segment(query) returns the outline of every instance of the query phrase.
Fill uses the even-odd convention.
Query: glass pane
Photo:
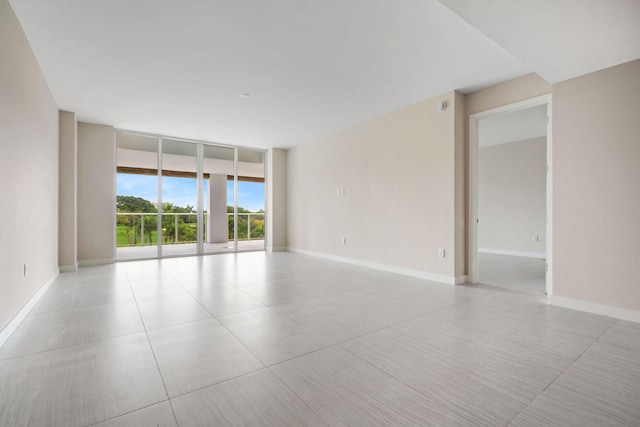
[[[192,143],[163,139],[162,148],[162,256],[197,255],[197,145]]]
[[[158,179],[157,175],[158,155],[158,138],[118,132],[116,136],[117,150],[117,195],[116,234],[116,258],[120,260],[150,258],[157,258],[157,219]]]
[[[204,236],[204,253],[230,252],[234,250],[233,233],[233,210],[234,200],[233,185],[228,186],[229,178],[233,184],[233,166],[234,152],[233,148],[220,147],[208,145],[203,145],[203,190],[205,231]]]
[[[264,162],[264,152],[244,149],[238,149],[238,251],[257,250],[265,250],[265,192],[264,175],[265,171]]]

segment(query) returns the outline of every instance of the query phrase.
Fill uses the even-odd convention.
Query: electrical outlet
[[[341,243],[342,241],[342,245],[346,245],[346,238],[342,238]]]
[[[438,256],[441,258],[445,258],[445,249],[443,248],[439,248],[438,252]]]
[[[96,239],[97,240],[93,240],[93,245],[95,246],[99,246],[100,244],[100,240]]]
[[[533,237],[533,241],[535,242],[539,242],[539,237],[538,235],[534,235]]]

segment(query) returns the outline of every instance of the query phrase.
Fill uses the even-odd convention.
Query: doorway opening
[[[472,283],[483,283],[518,291],[550,296],[552,292],[551,255],[551,96],[547,95],[475,114],[470,117],[469,171],[470,175],[469,198],[469,276]]]

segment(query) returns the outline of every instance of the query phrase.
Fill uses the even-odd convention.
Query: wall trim
[[[640,323],[640,311],[625,309],[607,305],[569,298],[553,295],[548,300],[549,304],[566,308],[592,313],[629,321]]]
[[[265,249],[269,252],[284,252],[288,251],[288,248],[286,247],[268,247]]]
[[[545,249],[547,272],[545,280],[545,289],[548,296],[553,295],[553,186],[553,135],[552,92],[549,93],[471,114],[468,117],[468,151],[467,184],[468,188],[467,205],[467,270],[470,283],[477,283],[478,279],[477,259],[478,243],[478,152],[479,125],[480,119],[499,113],[510,112],[541,105],[547,105],[547,145],[546,208],[546,245]]]
[[[49,278],[36,292],[27,302],[23,307],[6,326],[5,328],[0,331],[0,349],[19,326],[24,319],[38,302],[47,290],[59,275],[60,271],[57,267],[53,273]]]
[[[514,256],[543,259],[546,259],[546,256],[544,252],[535,252],[517,251],[497,249],[485,248],[478,248],[478,253],[484,253]]]
[[[80,260],[78,263],[79,266],[87,266],[102,265],[115,263],[116,259],[114,258],[105,258],[101,259]]]
[[[59,270],[61,273],[70,272],[76,272],[78,269],[78,265],[76,262],[76,264],[61,266],[60,265]]]
[[[389,265],[372,262],[364,261],[346,257],[337,256],[325,253],[290,247],[288,247],[287,251],[316,257],[373,269],[394,273],[402,275],[424,279],[450,285],[455,285],[457,281],[457,277],[442,275],[418,270],[396,267]]]
[[[469,281],[469,277],[468,275],[464,275],[462,276],[457,276],[455,279],[455,284],[458,285],[466,283]]]

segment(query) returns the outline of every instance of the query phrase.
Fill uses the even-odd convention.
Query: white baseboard
[[[115,263],[115,258],[106,258],[102,259],[81,260],[78,263],[79,266],[89,266],[102,265]]]
[[[467,275],[463,275],[465,276],[457,276],[455,279],[455,284],[457,285],[461,284],[466,283],[469,281],[469,276]]]
[[[269,252],[284,252],[288,250],[288,248],[286,247],[267,247],[266,251],[267,250]]]
[[[552,295],[548,300],[551,305],[602,315],[624,320],[640,323],[640,311],[625,309],[591,302]]]
[[[76,272],[78,269],[78,263],[71,265],[60,266],[59,269],[61,273],[68,272]]]
[[[514,256],[543,259],[546,259],[546,256],[544,252],[535,252],[517,251],[496,249],[484,248],[478,248],[478,253],[484,253]]]
[[[427,280],[453,285],[457,284],[458,278],[455,277],[431,273],[418,270],[396,267],[384,264],[358,260],[346,257],[342,257],[319,252],[305,250],[303,249],[288,247],[287,250],[291,252],[322,258],[330,260],[379,270]]]
[[[38,302],[43,295],[59,275],[59,269],[56,269],[50,277],[28,301],[0,333],[0,349],[4,344],[15,331],[30,311]]]

